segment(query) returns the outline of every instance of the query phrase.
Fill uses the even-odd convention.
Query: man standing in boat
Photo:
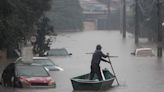
[[[100,65],[100,61],[102,61],[110,63],[111,62],[104,59],[102,58],[106,58],[109,57],[109,54],[105,55],[101,50],[101,48],[102,48],[100,44],[99,43],[96,47],[96,49],[94,53],[93,54],[91,64],[91,69],[90,76],[90,80],[92,80],[95,74],[98,76],[99,81],[103,80],[102,79],[101,71],[100,68],[99,63]]]

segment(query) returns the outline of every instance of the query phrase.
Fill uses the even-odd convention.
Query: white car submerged
[[[139,56],[155,56],[154,52],[153,52],[152,48],[139,48],[135,49],[135,51],[131,53],[132,55]]]

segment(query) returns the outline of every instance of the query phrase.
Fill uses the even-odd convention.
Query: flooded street
[[[51,48],[65,48],[69,51],[68,52],[72,53],[72,56],[68,57],[50,57],[55,63],[64,69],[64,71],[61,71],[51,72],[52,76],[56,82],[57,85],[56,88],[49,88],[51,89],[46,88],[40,89],[41,88],[35,89],[20,89],[6,88],[0,87],[0,92],[75,92],[77,91],[73,91],[72,85],[70,79],[70,78],[84,74],[89,73],[90,71],[91,54],[85,54],[88,53],[94,52],[95,48],[97,44],[101,44],[102,46],[102,51],[106,53],[109,51],[110,55],[119,56],[116,58],[111,58],[112,64],[114,69],[120,85],[118,87],[116,81],[114,81],[113,86],[112,88],[108,90],[102,91],[100,92],[163,92],[164,82],[164,60],[163,58],[159,59],[155,56],[153,57],[139,57],[133,56],[130,54],[136,47],[134,44],[134,38],[131,34],[127,34],[127,38],[126,39],[122,39],[122,34],[121,36],[120,31],[85,31],[83,32],[75,32],[59,33],[55,40],[53,42],[51,46]],[[111,69],[110,65],[107,63],[101,62],[101,68],[107,68]],[[151,45],[152,46],[143,44],[142,44],[138,47],[144,47],[142,46],[150,47],[154,47]],[[156,52],[156,48],[152,48],[155,50]]]

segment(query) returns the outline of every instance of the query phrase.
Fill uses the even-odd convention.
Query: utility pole
[[[124,38],[126,38],[126,0],[124,0],[122,1],[123,11],[122,24],[123,37]]]
[[[139,29],[138,16],[138,0],[135,0],[135,44],[138,44],[138,39],[139,33]]]
[[[160,10],[161,12],[161,6],[160,8],[161,5],[159,1],[160,0],[157,0],[157,12],[158,24],[157,37],[157,55],[158,57],[162,57],[162,45],[161,47],[162,39],[163,39],[162,34],[163,34],[161,28],[162,30],[162,26],[161,15]]]
[[[109,31],[109,24],[110,20],[109,22],[110,18],[110,0],[107,0],[107,26],[106,27]]]

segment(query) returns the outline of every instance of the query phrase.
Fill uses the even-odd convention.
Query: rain
[[[163,92],[164,80],[164,73],[163,42],[163,0],[46,0],[48,1],[41,0],[31,1],[27,0],[23,1],[15,0],[16,1],[8,0],[2,0],[0,12],[1,12],[0,19],[0,43],[1,41],[0,50],[0,92],[73,92],[144,92]],[[30,86],[13,87],[13,86],[6,87],[3,84],[2,75],[6,66],[10,63],[17,63],[19,68],[18,58],[22,56],[22,62],[20,65],[32,64],[34,57],[43,57],[48,58],[60,70],[54,70],[50,71],[48,65],[43,67],[50,76],[46,79],[52,78],[52,82],[54,79],[55,87],[49,87],[49,83],[44,87],[42,83],[38,86],[32,86],[28,80],[29,77],[33,81],[36,76],[25,76],[26,80]],[[101,80],[95,79],[96,80],[82,79],[79,76],[86,74],[90,74],[91,70],[91,62],[97,46],[99,43],[102,47],[101,50],[105,55],[109,52],[109,58],[103,58],[111,63],[100,61],[100,70],[106,69],[110,71],[114,79],[111,85],[105,83],[105,81],[109,81],[104,74],[105,79]],[[72,82],[73,78],[77,79],[79,83],[102,82],[108,89],[101,89],[103,86],[95,90],[90,89],[88,90],[76,90]],[[14,77],[19,74],[16,67]],[[43,76],[39,76],[38,82],[42,80]],[[90,85],[84,84],[84,87],[89,87]],[[93,89],[99,87],[94,85]],[[28,48],[29,49],[24,51],[24,48]],[[12,81],[14,85],[16,80]],[[76,85],[76,87],[82,87],[82,85],[80,86]],[[45,5],[45,6],[41,8],[40,6]],[[22,75],[17,78],[22,78]]]

